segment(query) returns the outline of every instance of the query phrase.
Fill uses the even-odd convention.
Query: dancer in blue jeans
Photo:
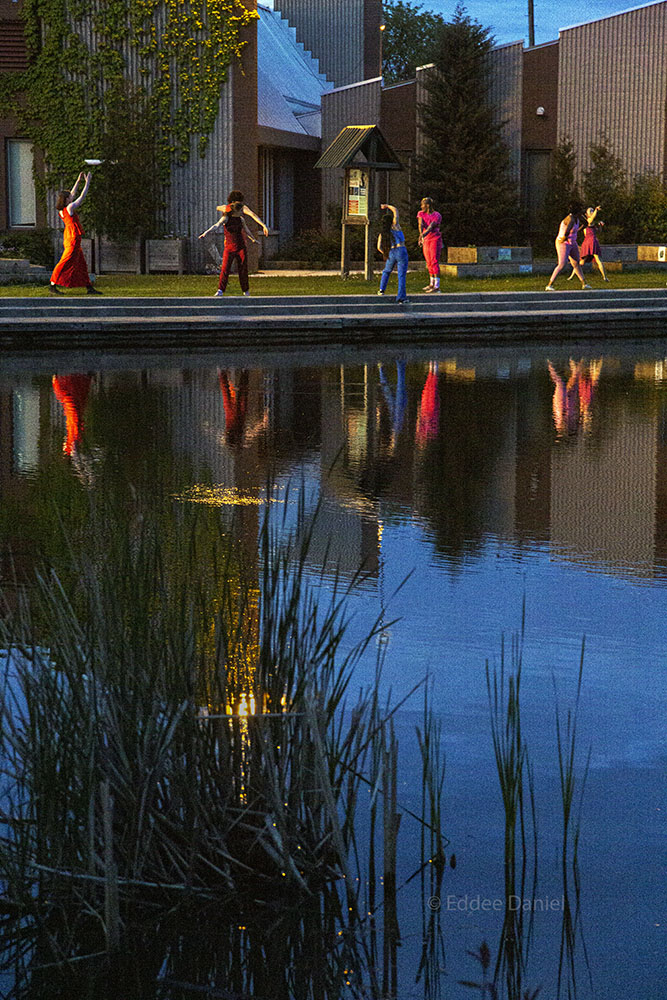
[[[399,304],[409,302],[406,292],[406,277],[408,265],[408,254],[405,244],[404,232],[399,228],[399,216],[398,211],[394,206],[387,204],[381,204],[380,208],[386,213],[382,219],[381,230],[378,240],[377,246],[385,261],[385,266],[381,276],[380,287],[377,295],[384,295],[390,275],[396,265],[398,278],[398,290],[396,300]]]

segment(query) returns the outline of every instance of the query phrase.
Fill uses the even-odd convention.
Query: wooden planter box
[[[142,274],[142,250],[141,241],[125,242],[110,241],[104,238],[99,238],[97,242],[97,261],[98,273],[111,273],[118,272]]]
[[[521,247],[499,246],[482,246],[478,247],[447,247],[447,264],[471,264],[514,263],[532,263],[532,248],[528,246]]]
[[[152,239],[146,240],[145,251],[146,273],[161,272],[174,272],[183,275],[185,267],[185,238],[174,238],[172,239]]]
[[[637,259],[640,261],[667,262],[667,247],[663,245],[655,245],[639,245],[637,248]]]

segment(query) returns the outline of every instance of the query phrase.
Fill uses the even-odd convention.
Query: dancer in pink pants
[[[442,222],[441,214],[433,210],[433,204],[431,198],[423,198],[421,202],[421,209],[417,215],[419,234],[419,243],[422,248],[430,279],[429,285],[422,289],[428,293],[436,293],[440,291],[440,271],[439,262],[443,244],[440,227]]]

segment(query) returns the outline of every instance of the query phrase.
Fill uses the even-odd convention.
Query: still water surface
[[[5,370],[0,377],[0,530],[2,543],[28,564],[50,545],[53,503],[65,519],[111,469],[131,479],[140,494],[217,508],[224,525],[236,524],[251,551],[257,539],[270,471],[289,526],[299,493],[310,510],[321,502],[310,557],[313,576],[320,576],[326,553],[350,577],[363,563],[366,578],[351,600],[351,639],[365,635],[378,613],[383,614],[384,684],[399,699],[426,675],[440,720],[447,766],[444,796],[445,830],[458,865],[447,872],[439,907],[445,949],[439,965],[444,996],[469,996],[456,980],[475,978],[477,971],[466,950],[497,941],[503,919],[489,905],[503,893],[503,814],[491,740],[484,664],[499,664],[502,638],[518,632],[524,615],[522,723],[535,773],[539,846],[539,896],[558,901],[560,808],[554,708],[573,707],[583,643],[585,639],[577,766],[581,778],[590,747],[590,770],[583,800],[580,849],[582,931],[576,954],[577,996],[659,998],[665,970],[664,815],[667,614],[667,364],[652,350],[635,354],[486,354],[368,359],[364,362],[222,369],[211,358],[184,358],[141,370],[112,365],[93,372],[76,364],[53,373]],[[562,912],[556,906],[537,916],[531,983],[555,997]],[[424,902],[410,883],[401,892],[399,916],[403,941],[401,996],[421,995],[414,976]],[[413,809],[419,800],[419,766],[411,732],[421,713],[419,695],[399,713],[403,803]],[[401,867],[406,879],[418,863],[416,845],[402,828]],[[375,667],[374,649],[358,669],[358,684],[371,683]]]

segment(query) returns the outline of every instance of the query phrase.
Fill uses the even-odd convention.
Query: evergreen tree
[[[627,226],[627,220],[630,209],[630,197],[627,187],[627,177],[621,161],[609,148],[606,136],[601,135],[597,143],[591,144],[589,151],[591,167],[583,173],[583,187],[586,204],[592,206],[601,205],[600,218],[605,220],[605,234],[607,242],[618,242],[623,229]]]
[[[576,164],[576,155],[572,141],[568,137],[564,137],[554,151],[552,158],[549,182],[542,213],[541,226],[546,239],[552,243],[561,220],[568,214],[570,202],[582,200],[575,180]]]
[[[423,11],[422,5],[412,3],[407,0],[383,0],[383,14],[385,29],[383,35],[383,74],[385,83],[389,84],[414,78],[417,66],[424,65],[432,61],[435,38],[438,30],[444,23],[444,18],[440,15]]]
[[[517,198],[509,173],[509,154],[489,98],[489,54],[493,44],[489,31],[468,16],[464,7],[458,5],[451,23],[443,23],[437,32],[433,54],[434,69],[428,73],[425,82],[427,98],[418,108],[422,140],[421,149],[417,157],[413,195],[416,202],[422,197],[431,197],[442,215],[444,236],[449,245],[492,244],[517,241],[519,233]]]

